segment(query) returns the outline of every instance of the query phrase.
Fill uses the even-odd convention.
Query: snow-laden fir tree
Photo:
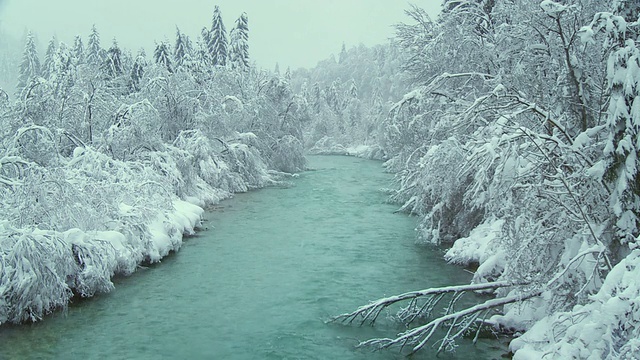
[[[146,61],[146,57],[143,48],[138,53],[138,54],[133,64],[132,69],[130,75],[129,83],[129,87],[130,91],[135,92],[140,91],[140,83],[144,75],[144,70],[147,65]]]
[[[200,38],[197,44],[197,58],[199,62],[206,66],[211,64],[211,59],[208,46],[211,40],[211,34],[209,30],[204,26],[201,30]]]
[[[609,136],[604,152],[608,167],[606,177],[612,184],[611,205],[617,221],[616,225],[620,238],[625,242],[634,242],[640,233],[640,177],[638,173],[640,150],[640,51],[634,37],[634,31],[626,31],[637,27],[637,22],[634,27],[626,25],[611,33],[614,50],[609,59],[608,68],[608,75],[611,98],[609,103],[607,124]],[[636,21],[639,8],[638,2],[621,2],[618,9],[622,14],[627,15],[635,13]],[[604,18],[611,15],[607,14],[600,20],[608,24],[614,24],[627,23],[614,18]]]
[[[57,48],[57,41],[54,35],[50,40],[47,47],[45,54],[44,59],[42,66],[42,78],[48,79],[54,71],[54,58],[56,54]]]
[[[90,33],[88,42],[86,58],[87,63],[95,66],[99,66],[103,64],[103,60],[102,55],[103,52],[100,43],[100,36],[96,27],[95,24],[92,27],[91,35]]]
[[[19,96],[24,88],[33,80],[39,77],[41,74],[40,62],[38,56],[34,37],[32,33],[28,32],[22,60],[20,67],[18,79],[18,83],[16,87],[16,95]]]
[[[74,66],[72,53],[68,47],[64,42],[60,42],[54,58],[52,72],[50,78],[55,90],[56,95],[60,96],[64,96],[73,85],[73,70]]]
[[[169,47],[166,42],[162,41],[156,44],[156,47],[154,53],[154,59],[156,63],[166,69],[169,73],[173,72],[171,59],[169,51]]]
[[[248,69],[249,65],[249,46],[248,41],[249,35],[248,18],[246,13],[242,13],[240,17],[236,21],[235,28],[231,31],[230,40],[230,48],[229,59],[232,67],[236,69],[243,70]]]
[[[192,48],[190,40],[188,36],[183,33],[181,33],[180,29],[176,26],[176,39],[174,49],[174,62],[176,68],[184,66],[189,62],[191,58]]]
[[[114,37],[112,45],[107,52],[106,58],[103,64],[103,70],[106,76],[111,79],[115,78],[123,74],[122,52],[117,43],[116,39]]]
[[[212,26],[210,31],[208,45],[209,55],[213,66],[226,66],[228,55],[228,42],[226,29],[222,20],[221,12],[218,6],[215,6],[215,8],[212,20]]]
[[[84,45],[84,44],[80,35],[76,35],[74,39],[74,42],[73,47],[71,51],[73,57],[76,64],[80,64],[84,63],[85,52]]]
[[[341,50],[339,57],[339,64],[343,64],[346,60],[348,55],[347,56],[346,44],[343,42]]]

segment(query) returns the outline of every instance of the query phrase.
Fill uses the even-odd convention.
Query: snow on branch
[[[412,300],[411,304],[402,311],[408,313],[417,309],[417,304],[416,299],[422,297],[431,296],[438,300],[428,308],[432,309],[442,297],[441,295],[453,293],[454,295],[469,291],[475,291],[500,288],[513,286],[512,282],[500,281],[499,282],[443,287],[410,292],[377,300],[365,306],[360,307],[356,311],[335,316],[330,321],[334,322],[337,321],[346,322],[350,324],[361,316],[360,325],[367,323],[373,325],[382,310],[393,304],[406,300]],[[427,308],[423,306],[416,313],[424,313]]]

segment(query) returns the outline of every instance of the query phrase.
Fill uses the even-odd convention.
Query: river
[[[377,352],[353,348],[358,341],[373,337],[392,337],[403,328],[389,321],[382,321],[374,327],[349,326],[324,322],[333,315],[354,310],[359,306],[382,296],[430,287],[469,283],[470,275],[461,269],[445,264],[440,249],[416,245],[414,233],[415,219],[402,214],[393,214],[396,207],[385,203],[386,195],[379,189],[390,186],[391,176],[383,172],[379,162],[336,156],[311,156],[309,166],[317,170],[302,173],[291,189],[271,188],[236,196],[207,213],[204,231],[186,240],[181,250],[153,266],[141,269],[130,277],[117,279],[114,292],[78,302],[36,324],[0,327],[0,359],[402,359],[396,349]],[[476,347],[464,342],[455,354],[440,357],[466,359],[490,359],[499,357],[502,346],[496,341],[482,340]],[[435,355],[428,349],[414,358],[429,359]]]

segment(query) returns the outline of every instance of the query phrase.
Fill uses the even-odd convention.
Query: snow
[[[568,7],[559,3],[549,0],[543,0],[540,4],[540,6],[546,14],[552,17],[558,17],[561,13],[566,11]]]
[[[514,353],[514,359],[519,360],[537,359],[547,356],[551,358],[617,359],[628,359],[640,357],[639,341],[640,337],[640,328],[634,325],[640,318],[640,285],[637,280],[640,276],[640,250],[635,250],[612,269],[601,288],[592,298],[590,302],[584,305],[578,305],[569,311],[551,314],[539,321],[521,337],[512,341],[511,349]]]

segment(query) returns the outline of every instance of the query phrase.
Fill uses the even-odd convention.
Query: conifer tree
[[[45,54],[44,59],[42,66],[42,78],[49,79],[51,75],[54,71],[54,58],[56,54],[57,46],[57,41],[54,35],[50,40],[47,47]]]
[[[74,80],[73,77],[73,56],[67,45],[65,43],[61,42],[58,47],[57,51],[54,55],[54,59],[50,77],[54,85],[55,89],[56,95],[60,96],[64,96],[73,85]]]
[[[86,59],[87,63],[93,65],[98,66],[103,64],[102,49],[100,43],[100,36],[97,30],[95,25],[93,25],[91,34],[89,36]]]
[[[244,13],[236,20],[236,24],[231,33],[231,43],[230,56],[229,56],[232,67],[236,69],[243,70],[247,69],[249,65],[248,24],[248,18],[246,13]]]
[[[72,55],[76,64],[80,64],[84,63],[85,59],[85,53],[84,44],[80,35],[76,35],[74,39],[74,43],[72,51]]]
[[[119,76],[123,74],[122,53],[119,47],[115,38],[112,45],[107,52],[105,60],[103,64],[103,70],[107,76],[107,77],[112,79]]]
[[[147,65],[144,50],[141,49],[138,54],[134,62],[130,75],[129,87],[130,91],[135,92],[141,90],[140,83],[144,75],[144,69]]]
[[[171,73],[173,72],[171,60],[167,43],[163,41],[156,45],[154,53],[154,58],[156,63],[164,68]]]
[[[228,43],[226,29],[222,20],[221,12],[218,6],[216,6],[214,11],[208,45],[209,54],[211,58],[212,65],[217,66],[225,66],[227,62],[228,52]]]
[[[346,60],[347,56],[347,52],[345,43],[343,43],[342,46],[341,51],[339,57],[339,64],[343,64]]]
[[[33,80],[40,76],[40,64],[33,34],[30,31],[27,35],[22,61],[20,67],[17,87],[16,88],[16,94],[19,95],[26,86]]]
[[[188,47],[186,35],[181,33],[178,27],[176,27],[176,40],[174,50],[174,60],[176,68],[183,66],[187,57],[189,52]]]
[[[211,35],[209,30],[205,26],[201,30],[201,35],[199,40],[197,44],[197,54],[198,60],[203,64],[201,65],[207,66],[211,64],[211,61],[208,47],[211,40]]]

